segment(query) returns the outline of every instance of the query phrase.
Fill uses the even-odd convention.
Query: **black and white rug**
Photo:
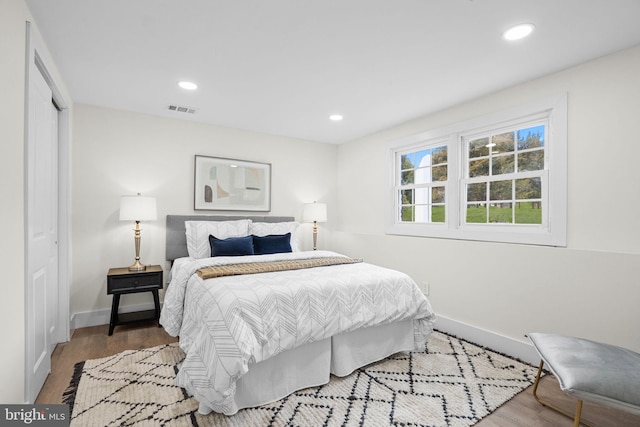
[[[215,414],[204,416],[197,413],[198,403],[180,388],[173,385],[176,364],[185,356],[176,343],[136,351],[128,351],[109,357],[79,363],[64,400],[72,406],[71,426],[118,426],[122,425],[151,426],[297,426],[471,426],[533,383],[537,368],[441,332],[434,332],[425,351],[398,354],[360,369],[344,379],[332,376],[329,384],[299,391],[282,400],[262,407],[242,410],[232,417]]]

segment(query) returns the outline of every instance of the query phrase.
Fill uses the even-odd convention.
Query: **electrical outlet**
[[[423,293],[428,296],[430,292],[430,284],[428,280],[422,280],[420,283],[420,287]]]

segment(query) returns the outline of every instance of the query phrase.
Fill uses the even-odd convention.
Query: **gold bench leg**
[[[541,360],[533,387],[533,395],[536,400],[542,405],[551,409],[574,420],[574,427],[578,427],[581,423],[588,427],[594,427],[581,420],[582,400],[578,400],[575,415],[571,414],[556,406],[539,398],[537,394],[537,389],[541,378],[541,374],[543,369],[544,362],[545,361]]]
[[[582,406],[582,400],[578,400],[576,408],[576,412],[574,422],[574,427],[579,427],[580,423],[581,412]]]

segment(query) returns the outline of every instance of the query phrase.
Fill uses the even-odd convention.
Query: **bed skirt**
[[[272,358],[250,366],[248,372],[237,381],[233,409],[227,415],[232,415],[241,409],[259,406],[279,400],[298,390],[328,383],[331,374],[342,377],[348,375],[358,368],[385,358],[395,353],[414,350],[414,332],[413,319],[385,325],[367,328],[335,336],[324,340],[306,344],[297,348],[281,353]],[[200,402],[199,413],[206,414],[212,412],[212,408]]]

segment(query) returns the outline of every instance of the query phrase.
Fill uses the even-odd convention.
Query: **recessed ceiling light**
[[[510,28],[503,33],[503,39],[511,41],[518,40],[526,37],[530,35],[533,31],[535,27],[533,24],[521,24]]]
[[[178,83],[179,87],[180,87],[187,90],[193,90],[197,89],[198,86],[195,83],[187,81],[181,81]]]
[[[333,121],[341,121],[343,118],[343,116],[339,114],[333,114],[329,116],[329,119]]]

